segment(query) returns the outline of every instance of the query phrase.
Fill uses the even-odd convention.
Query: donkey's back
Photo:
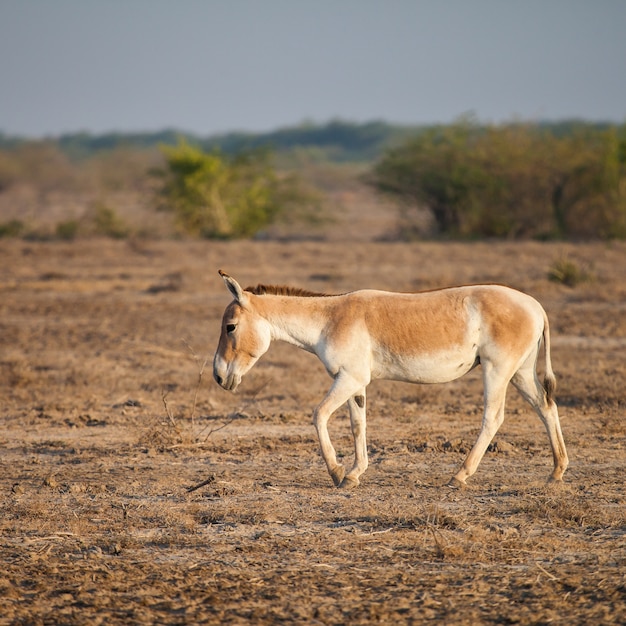
[[[339,296],[332,305],[333,311],[327,333],[329,343],[343,347],[347,359],[353,354],[352,345],[360,346],[354,357],[365,367],[364,354],[369,352],[371,377],[422,383],[447,382],[458,378],[480,363],[490,362],[502,369],[519,363],[539,347],[547,320],[544,310],[534,297],[501,285],[476,285],[406,294],[371,290],[362,290]]]

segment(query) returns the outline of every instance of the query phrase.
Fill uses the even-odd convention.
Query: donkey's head
[[[213,362],[213,372],[216,382],[225,389],[233,391],[240,383],[242,378],[268,349],[271,341],[271,333],[269,325],[256,311],[254,307],[254,296],[240,287],[236,280],[220,270],[218,270],[234,299],[227,307],[223,315],[220,338]]]

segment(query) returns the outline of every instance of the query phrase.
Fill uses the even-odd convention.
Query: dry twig
[[[205,357],[201,364],[199,368],[197,384],[194,393],[192,405],[191,416],[190,415],[192,427],[193,430],[195,423],[195,412],[197,404],[197,400],[199,391],[202,381],[203,374],[209,357]],[[187,341],[183,339],[183,343],[185,344],[192,354],[196,363],[200,363],[200,358],[192,346]]]
[[[178,426],[170,410],[167,402],[167,398],[169,391],[162,390],[162,401],[168,417],[173,427],[178,431]]]
[[[545,574],[550,580],[557,581],[560,579],[549,572],[536,561],[535,560],[535,564],[541,572]]]
[[[193,486],[189,487],[186,489],[187,493],[190,493],[199,489],[202,487],[212,483],[216,481],[216,476],[212,473],[208,478],[201,482]]]

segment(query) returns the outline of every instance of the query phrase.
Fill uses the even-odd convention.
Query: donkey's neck
[[[301,297],[270,295],[265,295],[257,298],[256,302],[258,311],[270,325],[273,340],[284,341],[310,352],[315,352],[321,340],[324,328],[327,324],[328,316],[327,312],[333,298],[329,297]]]

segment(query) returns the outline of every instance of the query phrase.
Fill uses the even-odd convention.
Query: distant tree
[[[588,235],[600,237],[626,237],[626,164],[621,152],[622,148],[617,130],[613,128],[599,132],[581,131],[559,140],[554,147],[551,161],[546,167],[551,183],[551,202],[556,236],[584,237]]]
[[[427,206],[431,212],[439,232],[455,236],[461,235],[465,229],[464,218],[475,211],[476,195],[479,189],[486,184],[484,173],[471,156],[476,133],[470,123],[461,123],[454,126],[432,128],[418,135],[399,147],[388,151],[374,168],[370,182],[381,191],[398,197],[408,204]]]
[[[469,118],[452,125],[428,129],[396,148],[388,150],[372,170],[369,181],[377,189],[401,199],[404,207],[419,206],[430,211],[438,233],[454,237],[626,237],[626,133],[623,129],[574,126],[569,134],[553,134],[549,129],[521,124],[481,127]]]

